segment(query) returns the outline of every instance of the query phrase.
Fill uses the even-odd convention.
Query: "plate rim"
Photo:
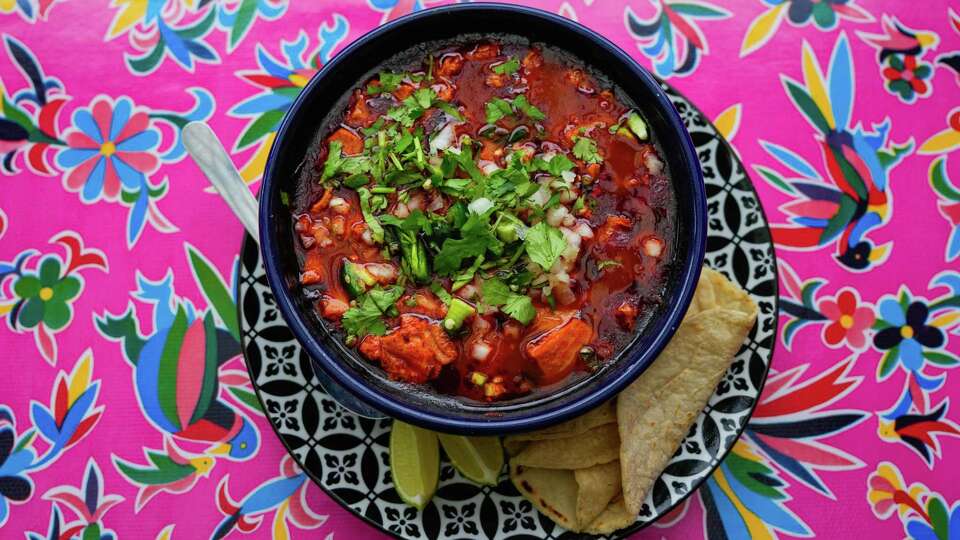
[[[576,533],[578,538],[623,538],[647,528],[684,503],[697,492],[723,462],[743,435],[760,401],[777,349],[777,339],[779,332],[779,264],[767,214],[762,203],[757,206],[763,221],[763,227],[770,237],[773,289],[772,294],[774,323],[771,335],[770,354],[757,390],[757,395],[750,407],[744,423],[736,429],[736,437],[730,446],[714,457],[716,464],[711,466],[709,473],[692,482],[689,489],[654,520],[634,524],[607,535],[592,535],[585,533]],[[365,515],[355,510],[331,489],[327,488],[314,472],[303,467],[283,435],[268,415],[265,401],[254,379],[246,353],[248,339],[245,331],[240,335],[241,354],[246,370],[251,376],[251,384],[269,425],[286,452],[303,472],[329,497],[352,516],[359,519],[375,529],[394,538],[404,538]],[[658,78],[659,84],[667,94],[673,93],[688,103],[696,113],[700,115],[716,135],[720,144],[724,145],[731,156],[743,170],[745,178],[755,199],[761,202],[756,186],[743,161],[732,145],[715,125],[693,101],[675,87]],[[238,256],[238,264],[242,267],[244,254],[251,242],[261,258],[256,242],[248,233],[244,232]],[[243,325],[242,302],[240,298],[240,267],[233,289],[238,319]],[[383,419],[359,419],[377,423]],[[311,359],[311,368],[316,369]]]

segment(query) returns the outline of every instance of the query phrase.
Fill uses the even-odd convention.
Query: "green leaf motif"
[[[938,539],[949,540],[949,519],[948,512],[944,503],[939,496],[932,496],[927,502],[927,513],[930,519],[930,523]]]
[[[668,8],[678,13],[696,18],[709,18],[718,19],[730,17],[730,12],[709,4],[701,3],[694,3],[679,2],[667,4]]]
[[[162,351],[157,376],[157,393],[161,411],[168,421],[179,428],[185,427],[180,424],[177,408],[177,375],[180,353],[188,326],[185,311],[183,305],[179,305],[173,322],[168,332]]]
[[[186,248],[197,284],[213,309],[231,335],[239,342],[240,338],[239,324],[237,319],[236,306],[233,296],[219,273],[205,257],[191,245],[187,244]]]
[[[725,459],[724,463],[738,482],[751,491],[763,497],[774,500],[782,500],[787,496],[779,489],[783,484],[774,474],[772,470],[763,463],[749,459],[735,452],[731,452]]]
[[[158,452],[148,452],[149,460],[156,465],[155,469],[142,468],[114,457],[114,464],[118,471],[129,481],[138,485],[161,485],[171,483],[186,477],[195,470],[192,466],[176,463],[170,458]]]
[[[166,48],[165,40],[160,36],[157,43],[150,52],[138,57],[127,56],[126,59],[128,65],[135,73],[144,74],[151,72],[158,66],[164,55]]]
[[[960,201],[960,191],[952,184],[947,176],[946,169],[946,157],[940,157],[931,165],[930,174],[930,183],[934,190],[941,196],[954,201]]]
[[[803,86],[789,78],[783,76],[782,80],[787,92],[798,109],[812,125],[822,133],[827,134],[830,130],[829,125],[822,113]]]
[[[820,246],[830,241],[842,232],[852,220],[857,208],[857,203],[847,195],[842,195],[836,215],[829,220],[819,239]]]
[[[754,170],[758,172],[768,183],[787,194],[795,194],[796,190],[786,182],[786,180],[778,173],[764,166],[759,165],[755,165]]]
[[[924,351],[923,355],[925,359],[935,364],[946,367],[952,366],[960,364],[960,359],[949,354],[935,351]]]
[[[236,144],[237,150],[242,150],[257,141],[276,130],[283,116],[283,111],[277,110],[271,110],[262,114],[247,126]]]
[[[236,399],[252,410],[262,413],[264,412],[260,403],[255,394],[247,389],[236,387],[229,387],[228,390]]]
[[[878,367],[877,378],[882,381],[888,377],[896,366],[899,355],[899,347],[897,346],[890,349],[883,354],[881,361]]]
[[[232,51],[244,36],[252,23],[256,14],[257,8],[257,0],[243,0],[236,12],[234,21],[231,29],[229,41],[229,47]]]

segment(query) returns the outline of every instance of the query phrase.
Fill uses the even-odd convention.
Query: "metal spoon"
[[[218,192],[253,239],[259,244],[258,209],[258,202],[244,182],[223,146],[210,127],[206,123],[194,121],[187,124],[183,129],[183,142],[187,151],[211,184]],[[321,369],[315,369],[314,374],[325,391],[343,407],[360,416],[376,419],[385,418],[383,414],[360,401],[337,384]]]

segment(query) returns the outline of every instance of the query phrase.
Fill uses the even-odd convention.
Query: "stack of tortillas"
[[[519,491],[543,513],[562,526],[572,531],[605,534],[630,525],[637,519],[644,498],[681,443],[690,426],[706,404],[755,322],[758,308],[746,293],[717,272],[704,268],[693,300],[686,316],[672,340],[652,365],[614,400],[578,418],[544,430],[506,437],[504,444],[509,454],[511,479]]]

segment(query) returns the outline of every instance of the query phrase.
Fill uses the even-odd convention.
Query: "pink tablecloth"
[[[118,341],[114,335],[153,335],[152,304],[178,302],[215,314],[219,325],[236,332],[230,288],[242,230],[183,153],[178,130],[188,119],[206,119],[227,143],[246,180],[256,183],[279,116],[314,70],[350,42],[382,22],[434,4],[423,0],[384,0],[281,3],[277,0],[101,0],[0,0],[0,96],[0,149],[3,190],[0,200],[0,341],[4,364],[0,390],[0,537],[14,538],[29,530],[46,539],[57,526],[62,537],[191,538],[242,534],[226,516],[239,506],[255,537],[373,537],[376,533],[307,483],[285,498],[276,495],[291,471],[283,466],[284,450],[258,411],[239,358],[210,373],[198,352],[158,382],[134,377],[137,340]],[[960,18],[948,1],[844,0],[549,0],[530,3],[575,19],[607,36],[693,99],[728,136],[752,173],[777,237],[783,311],[774,368],[748,433],[712,480],[666,521],[637,535],[642,538],[818,536],[837,538],[960,538],[960,442],[957,411],[960,329]],[[229,407],[230,426],[206,425],[192,417],[212,396],[190,394],[203,374],[220,377],[218,402]],[[203,335],[188,334],[165,354],[204,346]],[[219,442],[234,442],[229,454],[212,453]]]

